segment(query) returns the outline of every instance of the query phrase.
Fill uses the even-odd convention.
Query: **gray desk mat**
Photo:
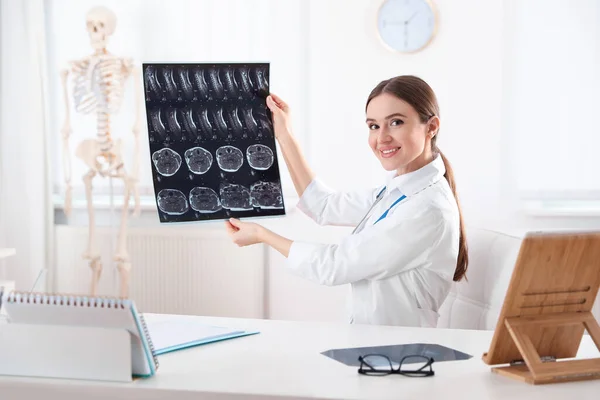
[[[331,349],[320,353],[334,360],[349,366],[360,366],[359,356],[363,356],[371,354],[384,355],[388,357],[394,364],[400,362],[403,357],[417,355],[434,358],[434,362],[449,361],[466,360],[472,358],[472,356],[461,351],[436,344],[424,343],[414,343],[410,344],[378,346],[352,348]],[[411,359],[407,359],[405,363],[417,362],[417,360]]]

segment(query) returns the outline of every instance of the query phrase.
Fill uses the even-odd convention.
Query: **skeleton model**
[[[139,99],[141,92],[136,70],[131,59],[120,58],[106,51],[107,38],[112,35],[116,26],[116,17],[113,12],[104,7],[95,7],[89,11],[86,17],[87,30],[94,50],[93,54],[80,60],[69,62],[69,68],[61,72],[66,110],[66,118],[62,129],[63,145],[63,158],[66,186],[65,212],[68,217],[71,211],[71,176],[68,140],[71,133],[69,105],[68,81],[71,80],[75,112],[95,115],[97,123],[96,139],[83,139],[76,148],[76,156],[86,164],[89,170],[83,177],[85,188],[89,221],[89,234],[87,248],[83,255],[84,259],[89,261],[92,272],[91,295],[96,295],[98,283],[102,272],[102,265],[96,241],[94,211],[92,199],[92,181],[96,176],[122,179],[124,184],[124,202],[121,217],[117,248],[115,258],[120,280],[120,296],[124,298],[128,296],[131,265],[126,247],[126,232],[129,200],[132,193],[134,197],[134,215],[139,215],[139,194],[137,188],[137,181],[139,166],[139,154],[140,108]],[[128,174],[124,166],[121,149],[121,140],[112,137],[110,116],[119,110],[123,98],[124,86],[129,77],[134,78],[135,90],[135,119],[133,130],[135,141],[133,174]]]

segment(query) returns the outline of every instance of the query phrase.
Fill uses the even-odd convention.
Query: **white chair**
[[[495,328],[519,251],[522,238],[486,229],[467,227],[467,241],[469,248],[469,264],[467,272],[467,279],[454,284],[448,297],[439,311],[440,317],[438,321],[438,328],[491,330]]]
[[[489,330],[494,330],[496,326],[500,312],[520,248],[522,238],[491,230],[469,227],[467,233],[470,260],[467,272],[468,281],[459,282],[454,284],[448,297],[439,311],[440,317],[438,321],[438,328]],[[600,322],[600,295],[598,295],[592,312]]]

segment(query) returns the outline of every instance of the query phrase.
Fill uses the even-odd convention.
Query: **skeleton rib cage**
[[[97,139],[101,146],[102,151],[107,152],[112,148],[112,139],[110,135],[110,115],[119,111],[123,99],[124,85],[128,77],[126,64],[124,60],[111,55],[90,57],[72,65],[73,81],[73,92],[74,106],[76,111],[83,114],[97,113]]]

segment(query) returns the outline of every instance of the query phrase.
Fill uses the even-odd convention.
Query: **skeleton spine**
[[[105,111],[101,111],[99,110],[97,114],[97,138],[102,152],[107,152],[111,150],[113,144],[112,139],[110,133],[110,125],[109,114]]]

